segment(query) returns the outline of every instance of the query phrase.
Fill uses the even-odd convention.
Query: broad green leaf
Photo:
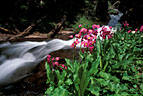
[[[82,93],[84,96],[84,93],[89,83],[90,79],[87,72],[83,72],[82,77],[80,83],[81,94]]]
[[[97,58],[96,61],[95,60],[92,64],[91,70],[90,68],[89,73],[90,75],[93,74],[95,75],[98,71],[98,67],[100,63],[100,58]]]

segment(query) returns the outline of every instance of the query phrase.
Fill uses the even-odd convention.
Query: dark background
[[[11,30],[16,28],[20,30],[23,30],[31,24],[33,24],[31,23],[37,24],[34,30],[33,31],[37,30],[41,32],[49,32],[55,25],[56,24],[65,16],[67,17],[65,25],[67,26],[65,27],[71,27],[70,25],[75,23],[77,19],[78,16],[83,16],[83,15],[90,19],[94,21],[97,21],[97,17],[100,22],[108,22],[110,18],[109,19],[108,8],[108,1],[110,1],[112,4],[116,2],[116,1],[120,1],[120,6],[118,7],[120,11],[124,13],[123,17],[122,17],[120,22],[127,21],[132,25],[135,27],[138,27],[142,25],[143,23],[143,17],[142,13],[143,7],[143,0],[5,0],[1,0],[0,7],[0,27],[3,27]],[[96,6],[96,11],[95,9]]]

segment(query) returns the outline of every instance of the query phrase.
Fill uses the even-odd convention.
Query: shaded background
[[[113,4],[117,1],[120,1],[120,5],[118,7],[120,11],[124,13],[124,15],[121,19],[121,22],[126,21],[127,21],[132,25],[136,27],[140,26],[143,22],[143,17],[142,13],[143,5],[143,1],[141,0],[93,0],[45,0],[2,0],[0,4],[0,14],[1,12],[0,19],[0,27],[2,27],[13,30],[16,28],[20,30],[23,30],[32,23],[37,24],[36,27],[34,27],[33,31],[48,32],[55,27],[55,25],[64,17],[62,16],[66,16],[65,28],[70,27],[78,21],[76,20],[83,16],[92,21],[95,22],[99,21],[106,25],[110,18],[108,13],[109,3]]]

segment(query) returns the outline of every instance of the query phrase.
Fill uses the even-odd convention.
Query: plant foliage
[[[137,30],[135,34],[130,32],[129,34],[128,29],[129,31],[131,27],[126,27],[121,29],[121,30],[116,32],[112,38],[108,39],[107,38],[102,41],[98,38],[96,40],[95,47],[92,52],[87,51],[87,47],[83,53],[81,50],[79,54],[81,59],[80,61],[76,60],[72,61],[68,59],[64,59],[67,61],[66,62],[67,69],[63,69],[62,71],[58,70],[51,70],[50,66],[47,62],[46,64],[47,76],[47,83],[48,87],[45,93],[49,95],[50,96],[143,96],[143,70],[142,72],[143,66],[143,33]]]

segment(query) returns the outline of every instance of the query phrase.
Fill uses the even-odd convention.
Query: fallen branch
[[[53,30],[48,33],[48,38],[54,38],[58,33],[59,32],[61,31],[64,24],[66,20],[66,16],[64,15],[61,21],[61,22],[58,23]]]
[[[9,30],[5,28],[1,27],[0,26],[0,30],[7,32],[9,32]]]
[[[19,32],[21,31],[17,32],[20,33],[8,39],[8,41],[13,41],[19,39],[21,37],[23,37],[29,34],[30,30],[35,26],[35,24],[31,24],[30,26],[26,28],[23,32]]]
[[[0,26],[0,30],[2,30],[2,34],[4,32],[6,32],[6,34],[12,33],[13,34],[17,34],[21,32],[16,28],[14,29],[16,30],[11,30],[1,27]]]

